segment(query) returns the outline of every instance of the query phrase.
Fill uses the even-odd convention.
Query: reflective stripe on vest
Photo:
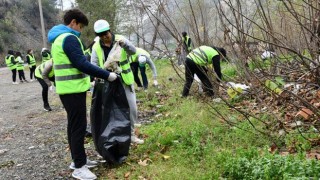
[[[27,54],[27,55],[29,58],[29,65],[33,66],[37,64],[36,63],[34,55]]]
[[[134,55],[130,56],[130,62],[137,62],[138,60],[138,56],[141,55],[148,56],[146,57],[150,58],[150,54],[145,50],[141,48],[137,47],[136,48],[136,53]]]
[[[188,58],[192,60],[197,64],[203,66],[210,64],[212,64],[212,58],[217,55],[219,55],[219,54],[216,50],[211,47],[207,46],[200,46],[200,47],[195,49],[187,55]]]
[[[121,58],[119,62],[120,68],[122,69],[121,74],[122,79],[126,85],[132,85],[134,82],[134,77],[132,72],[130,68],[130,62],[128,61],[127,54],[123,48],[121,50]],[[104,56],[104,52],[101,46],[100,41],[100,40],[96,42],[95,43],[92,48],[94,49],[97,55],[98,59],[98,64],[100,68],[104,69],[104,63],[106,59]],[[124,36],[119,35],[115,35],[115,42],[116,42],[122,38]]]
[[[90,80],[89,76],[83,73],[76,68],[73,67],[69,59],[65,53],[63,49],[63,44],[66,37],[70,35],[77,37],[78,40],[81,46],[83,53],[84,51],[82,43],[78,37],[70,33],[65,33],[63,34],[62,34],[57,37],[52,45],[52,53],[53,61],[56,86],[56,92],[59,94],[68,94],[79,93],[87,91],[90,87]]]
[[[9,67],[10,70],[16,69],[16,65],[11,62],[11,59],[15,57],[12,55],[8,55],[10,56],[6,56],[5,60],[7,67]]]

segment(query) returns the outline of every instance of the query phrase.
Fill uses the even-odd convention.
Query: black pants
[[[204,66],[200,66],[195,63],[195,62],[188,58],[186,58],[185,67],[185,78],[186,80],[182,94],[182,96],[186,97],[187,96],[189,95],[189,91],[193,82],[194,78],[194,74],[196,74],[203,84],[204,91],[210,96],[214,96],[213,87],[209,79],[207,74],[207,70]]]
[[[15,69],[10,70],[12,71],[12,78],[13,82],[16,82],[16,78],[17,70]]]
[[[24,70],[18,70],[19,77],[20,81],[26,80],[24,73]]]
[[[31,79],[35,78],[35,72],[36,66],[34,65],[35,66],[31,66],[30,69],[30,79],[33,80]]]
[[[143,86],[146,90],[148,87],[148,81],[146,73],[146,68],[145,66],[141,67],[138,62],[134,62],[130,64],[134,77],[134,79],[138,87],[142,87],[142,86],[138,73],[138,72],[140,68],[140,72],[143,82]]]
[[[84,137],[85,139],[87,121],[86,116],[86,92],[81,92],[83,93],[80,93],[60,95],[60,98],[65,109],[67,113],[67,117],[68,121],[67,130],[68,141],[70,148],[71,152],[71,156],[75,164],[75,168],[79,168],[86,164],[86,157],[84,145]]]
[[[42,96],[44,107],[50,106],[49,105],[48,100],[48,86],[47,84],[43,79],[39,78],[36,77],[36,78],[42,87]]]

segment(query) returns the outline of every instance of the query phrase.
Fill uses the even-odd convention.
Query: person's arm
[[[92,64],[88,61],[87,61],[85,56],[83,53],[80,42],[78,40],[74,35],[70,35],[66,37],[66,38],[63,45],[63,49],[73,66],[82,72],[91,76],[92,76],[104,79],[108,79],[110,72],[102,69]]]
[[[49,88],[52,84],[50,80],[49,81],[49,77],[48,77],[50,72],[51,72],[53,65],[51,60],[50,60],[46,62],[45,65],[45,66],[42,72],[42,77],[44,81],[45,81]]]
[[[30,63],[30,58],[27,54],[26,59],[26,61],[29,65]]]
[[[16,63],[17,65],[17,62],[13,56],[11,58],[11,63],[15,65]]]
[[[129,56],[130,56],[136,53],[136,49],[134,45],[128,40],[124,38],[119,41],[119,45],[124,49]]]
[[[146,57],[146,62],[150,67],[153,73],[153,77],[155,81],[157,78],[157,71],[155,65],[152,60],[148,57]]]
[[[93,48],[92,51],[90,60],[91,64],[96,65],[94,66],[99,66],[98,61],[98,57],[96,52]]]
[[[217,55],[213,57],[212,60],[214,70],[216,73],[218,77],[218,81],[219,83],[222,79],[222,76],[220,62],[220,55]]]

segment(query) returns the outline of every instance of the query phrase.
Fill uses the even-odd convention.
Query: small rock
[[[10,150],[7,149],[1,149],[0,151],[0,155],[4,154],[6,152]]]

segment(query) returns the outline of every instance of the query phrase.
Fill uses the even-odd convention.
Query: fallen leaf
[[[163,159],[166,160],[170,158],[171,157],[167,155],[163,155]]]
[[[148,165],[147,162],[149,160],[145,159],[144,161],[139,160],[138,164],[142,166],[147,166]]]
[[[130,176],[131,172],[126,172],[128,173],[125,173],[124,177],[127,178]]]

